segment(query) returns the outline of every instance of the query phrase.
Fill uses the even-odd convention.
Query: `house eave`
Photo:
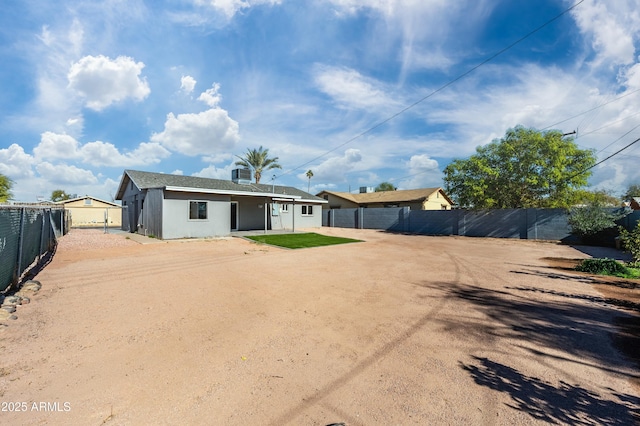
[[[213,194],[258,197],[287,200],[301,200],[302,196],[292,195],[286,195],[270,193],[239,191],[231,190],[213,189],[193,188],[185,187],[167,186],[163,188],[167,191],[178,192],[202,193]]]

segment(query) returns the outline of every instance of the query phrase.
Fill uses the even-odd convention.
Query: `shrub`
[[[640,221],[637,225],[631,232],[622,227],[619,228],[620,234],[620,238],[621,244],[623,249],[631,254],[633,258],[633,265],[640,265]]]
[[[602,207],[597,202],[583,207],[575,207],[570,210],[568,221],[573,233],[582,237],[594,235],[603,230],[616,227],[616,221],[626,216],[630,212],[624,209],[610,209]]]
[[[607,259],[609,258],[601,259],[596,258],[594,259],[584,259],[575,269],[578,271],[589,273],[604,275],[626,275],[628,271],[624,265],[613,259]]]

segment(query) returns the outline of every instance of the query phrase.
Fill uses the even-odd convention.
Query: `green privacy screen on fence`
[[[66,232],[64,209],[58,209],[30,207],[0,206],[0,292],[5,290],[10,286],[17,283],[24,272],[36,261],[55,248],[56,239]]]

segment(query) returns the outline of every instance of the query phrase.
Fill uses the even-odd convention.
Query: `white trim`
[[[244,196],[265,197],[272,197],[277,196],[281,197],[280,194],[253,192],[230,190],[209,189],[197,188],[183,187],[167,186],[163,188],[167,191],[182,192],[205,193],[213,194],[234,195]],[[290,195],[287,199],[300,199],[301,196]]]

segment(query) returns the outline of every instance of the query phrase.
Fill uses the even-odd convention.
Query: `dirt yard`
[[[1,328],[0,395],[0,424],[109,425],[173,424],[196,425],[324,425],[340,422],[350,425],[528,425],[532,424],[627,425],[640,423],[640,369],[621,349],[633,356],[640,348],[638,283],[612,279],[595,279],[568,269],[571,260],[589,256],[571,247],[531,241],[399,235],[375,231],[325,228],[318,232],[365,240],[359,243],[289,251],[234,238],[200,241],[140,244],[121,235],[105,235],[98,231],[74,230],[62,239],[53,261],[37,276],[43,287]]]

